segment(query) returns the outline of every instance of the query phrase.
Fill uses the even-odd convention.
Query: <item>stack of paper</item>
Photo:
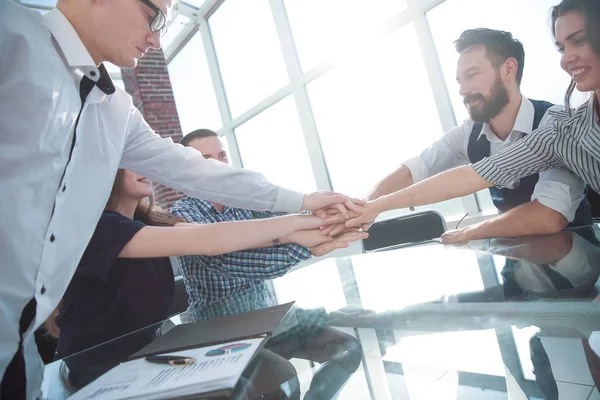
[[[266,339],[266,337],[255,338],[175,352],[168,354],[195,358],[197,362],[186,366],[173,366],[166,364],[151,363],[142,358],[122,363],[73,395],[70,399],[116,400],[121,399],[160,399],[181,397],[196,394],[217,394],[221,395],[231,393],[246,367]]]

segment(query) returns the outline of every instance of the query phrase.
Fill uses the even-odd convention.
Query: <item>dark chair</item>
[[[430,210],[413,213],[390,219],[377,222],[370,227],[369,232],[369,237],[363,241],[363,246],[365,251],[387,250],[393,248],[414,243],[419,243],[440,237],[446,230],[446,225],[444,219],[437,211]]]
[[[589,202],[590,202],[591,208],[592,218],[593,222],[600,222],[600,195],[592,189],[589,187],[587,187],[587,191],[586,196]]]
[[[169,311],[169,315],[180,313],[186,311],[188,306],[188,295],[183,278],[180,272],[179,264],[176,257],[170,257],[170,259],[173,269],[175,277],[175,283],[174,298],[173,302]]]

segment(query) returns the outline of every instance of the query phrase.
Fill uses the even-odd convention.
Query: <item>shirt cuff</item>
[[[553,182],[545,181],[542,186],[540,181],[536,186],[531,198],[532,201],[536,200],[541,204],[563,215],[569,223],[573,221],[578,207],[583,197],[583,193],[575,199],[571,200],[572,198],[569,186],[558,182]]]
[[[401,164],[408,168],[411,173],[413,184],[421,181],[429,177],[429,174],[427,166],[421,157],[417,156],[407,160]]]
[[[294,243],[286,245],[290,257],[296,264],[312,257],[312,254],[309,248],[304,247]]]
[[[281,187],[279,187],[274,207],[272,211],[277,211],[289,213],[295,213],[299,212],[302,206],[304,199],[304,195],[298,192],[288,189]]]

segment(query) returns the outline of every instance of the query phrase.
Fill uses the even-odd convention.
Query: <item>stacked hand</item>
[[[336,208],[330,207],[323,209],[326,215],[323,219],[324,226],[321,227],[322,231],[328,235],[333,236],[360,228],[363,232],[368,230],[380,212],[378,205],[376,201],[370,201],[350,199],[355,206],[354,208],[343,213]]]
[[[322,219],[326,219],[328,210],[335,210],[341,215],[348,219],[350,210],[361,214],[361,207],[367,203],[363,200],[357,199],[352,199],[342,194],[328,191],[318,191],[311,194],[305,195],[301,210],[307,210],[311,211]]]
[[[353,241],[364,239],[369,236],[366,232],[377,214],[372,217],[373,211],[366,200],[351,198],[339,193],[324,191],[317,191],[304,197],[302,209],[312,211],[314,216],[320,217],[320,228],[299,230],[282,239],[282,243],[296,243],[309,248],[314,256],[320,256],[328,253],[338,248],[345,248]],[[364,215],[365,211],[369,211],[368,217]]]
[[[335,237],[329,235],[318,228],[312,229],[300,230],[292,233],[281,239],[281,243],[295,243],[310,249],[313,256],[322,256],[336,249],[348,247],[351,242],[364,239],[368,237],[368,233],[359,231],[357,228],[346,232]]]

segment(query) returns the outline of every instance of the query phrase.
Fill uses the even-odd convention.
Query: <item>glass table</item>
[[[547,236],[477,241],[464,246],[446,246],[433,242],[385,251],[323,260],[199,309],[190,310],[153,325],[47,365],[44,376],[43,394],[50,399],[63,399],[176,325],[223,316],[295,301],[293,309],[245,372],[235,393],[238,398],[371,399],[536,399],[600,400],[600,356],[600,291],[596,285],[600,272],[600,236],[594,227],[586,227]]]

